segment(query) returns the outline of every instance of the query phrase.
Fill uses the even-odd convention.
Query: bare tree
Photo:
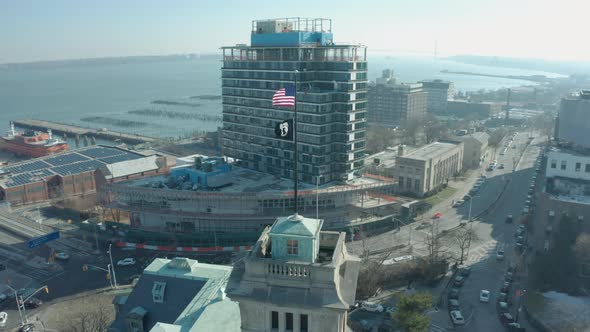
[[[419,119],[412,118],[407,121],[404,127],[404,131],[405,135],[404,136],[406,139],[405,143],[414,146],[418,145],[417,144],[417,136],[422,128],[423,124],[421,120]]]
[[[106,332],[110,324],[115,318],[115,309],[112,304],[113,296],[111,295],[97,294],[60,302],[49,307],[52,314],[45,323],[54,330],[66,332]]]
[[[449,136],[449,130],[447,126],[431,114],[427,114],[424,120],[424,128],[426,139],[426,143],[428,144],[438,140]]]
[[[434,222],[433,222],[428,233],[426,235],[424,242],[428,252],[427,253],[424,275],[429,280],[433,280],[444,270],[446,270],[447,260],[449,257],[448,251],[442,240],[443,236]]]
[[[496,155],[496,151],[502,140],[506,134],[506,130],[502,128],[500,128],[490,133],[490,137],[488,141],[488,146],[492,148],[493,148],[493,158],[495,159]]]
[[[472,241],[477,241],[478,237],[474,230],[470,227],[471,228],[463,228],[454,233],[452,240],[454,244],[456,244],[460,251],[459,264],[463,264],[464,260],[467,258],[466,254],[469,250]]]
[[[373,152],[379,152],[385,150],[391,143],[391,142],[395,137],[395,132],[391,129],[386,128],[378,126],[372,126],[367,129],[366,136],[366,150]]]
[[[81,311],[71,317],[70,318],[70,322],[67,331],[74,332],[106,332],[111,320],[109,315],[106,309],[102,306],[98,306],[89,311]]]

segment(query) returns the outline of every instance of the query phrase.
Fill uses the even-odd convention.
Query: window
[[[308,330],[308,315],[304,314],[301,314],[300,317],[300,331],[303,332],[307,332]]]
[[[286,330],[288,331],[292,331],[293,329],[293,313],[286,313]]]
[[[578,161],[575,165],[575,172],[580,172],[581,168],[581,163],[579,162]]]
[[[287,254],[290,255],[298,255],[298,240],[287,240]]]
[[[271,314],[271,328],[274,329],[278,329],[279,327],[279,323],[278,312],[276,311],[272,311]]]
[[[556,167],[556,163],[558,162],[554,159],[552,160],[551,161],[551,168],[555,169]]]
[[[567,166],[567,162],[565,161],[561,161],[561,170],[566,170]]]
[[[415,179],[414,187],[414,191],[418,192],[419,190],[420,192],[420,181],[419,179]]]
[[[586,164],[585,167],[585,171],[586,173],[590,173],[590,164]]]
[[[400,188],[403,188],[404,184],[404,177],[400,176],[398,182],[399,182],[398,184]]]

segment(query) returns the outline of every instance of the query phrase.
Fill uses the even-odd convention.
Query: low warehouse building
[[[167,172],[169,167],[166,162],[166,158],[158,155],[147,156],[117,147],[107,146],[93,146],[87,148],[13,164],[5,167],[0,171],[0,201],[5,201],[15,205],[19,205],[45,201],[51,199],[85,194],[95,192],[100,185],[150,175]]]

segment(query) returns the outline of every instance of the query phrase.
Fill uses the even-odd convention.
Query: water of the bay
[[[14,70],[0,71],[0,133],[4,133],[10,120],[34,118],[78,125],[86,127],[102,128],[151,136],[179,138],[197,132],[215,130],[221,123],[221,100],[217,98],[203,99],[198,96],[221,96],[221,61],[214,58],[188,58],[183,60],[128,63],[61,66],[38,68],[25,67]],[[374,80],[386,68],[393,68],[398,82],[414,82],[425,79],[441,79],[454,81],[456,91],[470,91],[484,89],[493,89],[534,84],[528,81],[510,79],[440,73],[443,69],[501,75],[537,75],[558,76],[554,74],[536,71],[480,66],[418,56],[380,56],[369,56],[369,79]]]

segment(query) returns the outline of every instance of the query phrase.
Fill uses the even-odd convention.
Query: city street
[[[472,241],[464,266],[472,266],[472,272],[461,289],[459,300],[460,306],[467,323],[462,329],[466,331],[497,331],[503,329],[496,309],[497,297],[500,291],[509,262],[515,261],[515,230],[522,214],[534,168],[534,163],[540,151],[542,140],[536,139],[526,149],[529,133],[519,133],[513,143],[517,148],[507,147],[505,155],[499,155],[504,149],[505,140],[498,148],[496,155],[498,165],[505,164],[503,169],[497,168],[492,171],[484,170],[491,160],[485,161],[481,168],[473,172],[470,176],[451,198],[434,207],[427,213],[425,218],[407,226],[403,226],[399,231],[392,231],[352,243],[350,250],[360,252],[363,245],[372,250],[383,250],[399,244],[406,244],[411,240],[411,245],[392,252],[390,257],[398,257],[404,255],[423,256],[427,254],[425,239],[432,226],[445,233],[443,240],[452,256],[458,257],[458,247],[451,242],[452,232],[466,226],[474,230],[478,240]],[[431,331],[444,331],[453,328],[446,305],[437,312],[431,312],[432,324]],[[471,189],[477,178],[483,174],[488,178],[478,191],[460,207],[452,208],[452,202],[463,198]],[[490,290],[491,298],[489,303],[480,303],[479,294],[482,289]],[[500,248],[506,251],[506,258],[501,261],[496,260],[496,253]],[[511,313],[516,316],[515,305],[516,301],[512,299]],[[442,214],[441,219],[430,219],[437,211]],[[510,289],[511,296],[515,295],[517,280]],[[514,221],[510,224],[506,223],[507,215],[513,215]],[[470,211],[473,222],[468,222]],[[533,329],[525,323],[528,332]],[[523,323],[523,315],[518,322]]]

